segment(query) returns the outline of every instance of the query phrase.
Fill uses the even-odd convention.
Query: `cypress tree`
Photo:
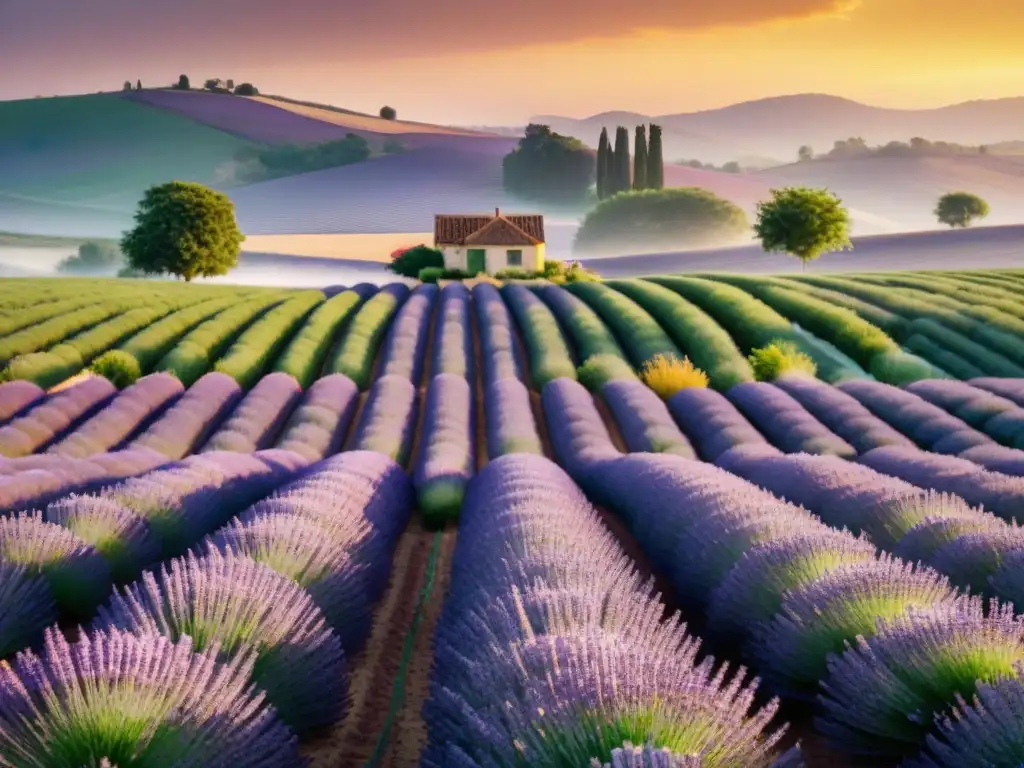
[[[664,187],[664,166],[662,144],[662,132],[660,126],[651,123],[648,149],[646,183],[648,189],[660,189]]]
[[[647,188],[647,174],[648,154],[646,130],[644,125],[638,125],[635,129],[635,138],[633,172],[633,189],[640,190]]]
[[[628,129],[619,125],[616,131],[616,136],[614,154],[614,177],[615,181],[613,194],[631,189],[631,165]]]
[[[607,128],[602,128],[597,152],[596,163],[597,194],[599,201],[607,197],[608,189],[608,167],[607,156],[609,149],[609,142]]]

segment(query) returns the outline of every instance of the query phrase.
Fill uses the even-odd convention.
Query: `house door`
[[[475,275],[486,271],[486,249],[468,249],[467,254],[467,270],[470,275]]]

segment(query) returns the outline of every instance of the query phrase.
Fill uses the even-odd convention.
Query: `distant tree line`
[[[644,125],[636,126],[634,137],[634,155],[630,158],[630,142],[628,129],[620,125],[616,130],[614,146],[610,143],[607,128],[602,129],[596,159],[597,196],[600,201],[629,190],[660,189],[664,187],[664,165],[662,143],[662,132],[660,126],[651,124],[649,136]]]
[[[258,96],[260,91],[250,83],[241,83],[236,86],[233,79],[223,80],[219,78],[211,78],[204,81],[203,89],[212,92],[238,95],[243,96]],[[186,74],[181,74],[176,83],[171,87],[177,90],[191,90],[191,80]]]
[[[891,141],[883,145],[869,146],[862,137],[851,137],[846,139],[834,141],[832,149],[822,155],[815,155],[811,146],[803,145],[798,151],[798,160],[802,162],[820,157],[832,159],[844,159],[866,157],[906,157],[929,156],[981,155],[989,154],[989,147],[985,145],[963,145],[951,142],[939,141],[932,141],[919,137],[914,137],[907,142]]]
[[[308,145],[290,145],[266,147],[246,147],[237,153],[235,159],[238,164],[234,171],[235,181],[247,183],[359,163],[369,159],[372,153],[371,146],[363,137],[350,133],[343,139]],[[382,150],[388,154],[400,152],[405,148],[395,140],[387,140]]]
[[[677,162],[677,164],[686,166],[697,169],[708,170],[727,173],[740,173],[746,170],[738,161],[729,161],[719,166],[709,162],[704,162],[694,159],[684,159]]]

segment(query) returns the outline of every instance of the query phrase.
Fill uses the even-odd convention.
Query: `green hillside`
[[[176,178],[210,184],[218,182],[218,169],[231,161],[239,150],[252,145],[248,142],[167,111],[124,100],[116,93],[0,102],[0,197],[19,198],[37,204],[82,204],[109,209],[132,210],[146,187]]]

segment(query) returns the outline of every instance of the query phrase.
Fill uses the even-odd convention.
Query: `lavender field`
[[[710,273],[568,284],[353,284],[306,290],[112,280],[0,279],[0,766],[145,766],[591,768],[776,768],[866,766],[1001,768],[1024,764],[1024,562],[1024,280],[1024,272],[979,270],[756,277]],[[651,361],[686,358],[706,375],[667,389],[650,376]],[[783,341],[809,365],[766,375],[756,352]]]

